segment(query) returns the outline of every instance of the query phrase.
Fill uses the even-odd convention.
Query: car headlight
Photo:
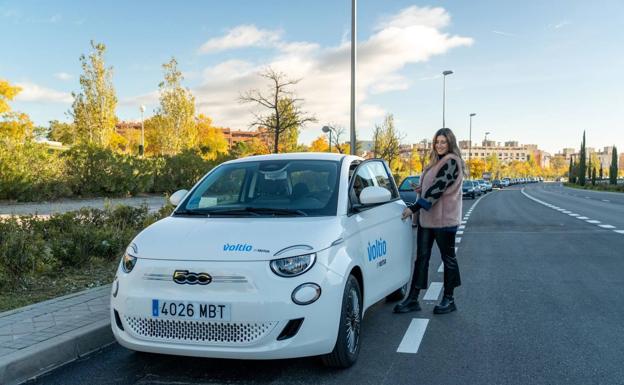
[[[122,270],[126,273],[130,273],[136,265],[137,259],[136,257],[126,252],[123,257],[121,262]]]
[[[282,277],[294,277],[303,274],[311,268],[315,262],[317,254],[313,253],[303,255],[285,258],[273,260],[270,263],[271,270],[276,274]]]

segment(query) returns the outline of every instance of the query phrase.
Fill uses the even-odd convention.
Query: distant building
[[[471,159],[481,159],[485,160],[494,154],[500,162],[507,163],[514,161],[519,161],[523,162],[534,159],[539,166],[546,167],[550,164],[550,154],[538,149],[538,145],[530,144],[521,145],[516,141],[507,141],[502,145],[490,140],[483,141],[481,145],[474,145],[470,148],[470,141],[460,141],[460,148],[463,159],[469,160],[469,154]]]

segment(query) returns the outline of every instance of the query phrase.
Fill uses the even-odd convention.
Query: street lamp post
[[[487,146],[487,136],[491,133],[489,132],[485,132],[485,135],[484,146]]]
[[[331,127],[327,126],[323,126],[322,129],[323,132],[325,133],[329,133],[329,152],[332,152],[331,148],[332,142],[332,131]]]
[[[139,149],[139,154],[142,158],[144,154],[144,116],[145,106],[143,105],[140,106],[141,116],[141,143]]]
[[[476,113],[470,113],[469,116],[469,143],[468,170],[468,175],[470,178],[470,168],[471,154],[472,140],[471,142],[472,123],[472,117],[476,116]]]
[[[356,91],[356,61],[357,57],[356,44],[357,40],[356,15],[357,0],[352,0],[351,41],[351,73],[350,118],[350,155],[356,155],[356,115],[355,111]]]
[[[445,79],[447,75],[453,74],[453,71],[449,70],[445,70],[447,71],[443,71],[443,115],[442,128],[443,128],[447,127],[445,125]]]

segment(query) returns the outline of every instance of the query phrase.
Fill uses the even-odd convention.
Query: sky
[[[534,144],[553,154],[567,147],[579,148],[583,130],[587,131],[588,147],[601,148],[612,144],[624,149],[624,29],[624,1],[526,0],[464,1],[357,0],[357,123],[358,139],[370,140],[373,127],[383,121],[385,114],[392,114],[405,144],[431,137],[442,124],[442,71],[453,70],[453,74],[446,77],[446,123],[461,141],[469,138],[469,114],[473,112],[472,141],[481,141],[489,131],[488,140]],[[147,117],[158,107],[158,84],[163,78],[162,64],[175,57],[185,78],[183,83],[196,97],[197,110],[211,117],[215,125],[246,130],[253,120],[254,106],[238,102],[239,95],[251,89],[268,90],[268,83],[258,74],[269,66],[300,82],[292,90],[303,100],[301,108],[319,120],[303,127],[299,141],[308,144],[322,133],[320,128],[328,123],[349,129],[351,0],[295,0],[165,1],[150,0],[93,2],[75,1],[0,1],[0,77],[24,89],[12,104],[14,110],[26,112],[37,125],[47,125],[50,120],[68,121],[73,92],[79,92],[80,54],[88,54],[91,40],[107,44],[106,64],[113,67],[113,81],[119,101],[117,113],[121,120],[140,120],[140,105],[145,104]]]

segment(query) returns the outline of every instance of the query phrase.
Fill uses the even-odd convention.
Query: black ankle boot
[[[413,290],[403,301],[396,305],[393,309],[394,313],[404,313],[421,310],[418,300],[419,290]]]
[[[433,312],[435,314],[444,314],[452,312],[456,310],[456,307],[453,296],[444,295],[442,300],[439,305],[435,305]]]

